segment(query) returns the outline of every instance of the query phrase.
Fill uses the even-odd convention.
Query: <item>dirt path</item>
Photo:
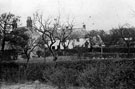
[[[59,89],[56,87],[54,87],[50,85],[38,83],[30,83],[32,84],[28,83],[30,84],[27,83],[25,84],[2,84],[0,87],[0,89]],[[69,89],[87,89],[83,87],[68,87],[70,88],[66,88]]]
[[[0,89],[57,89],[57,88],[52,86],[38,83],[36,84],[37,83],[34,83],[30,84],[13,84],[9,85],[8,83],[8,85],[2,84],[0,87]]]

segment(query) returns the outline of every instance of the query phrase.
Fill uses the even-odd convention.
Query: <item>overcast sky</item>
[[[32,16],[32,14],[38,10],[44,14],[44,16],[54,18],[60,14],[61,16],[61,18],[66,19],[68,18],[73,19],[74,17],[74,22],[76,27],[81,27],[82,23],[85,23],[88,30],[96,29],[100,29],[109,30],[113,27],[118,27],[118,25],[122,25],[126,23],[128,23],[132,25],[130,26],[135,26],[135,12],[131,11],[134,10],[135,10],[135,0],[0,0],[0,14],[6,12],[11,12],[17,15],[21,16],[22,21],[23,25],[25,25],[25,21],[27,18],[27,16]]]

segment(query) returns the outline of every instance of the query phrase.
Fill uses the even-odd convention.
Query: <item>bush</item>
[[[3,53],[0,49],[0,58],[2,61],[6,61],[11,62],[9,61],[17,60],[18,54],[17,50],[11,49],[13,50],[4,50],[4,51]]]
[[[38,80],[42,81],[43,80],[42,75],[42,68],[41,64],[32,64],[34,65],[29,65],[26,71],[27,75],[26,73],[27,79],[28,80],[33,81]]]
[[[97,69],[98,68],[93,68],[89,70],[85,69],[87,70],[84,70],[84,72],[80,73],[79,77],[78,75],[78,80],[79,84],[82,84],[79,86],[83,86],[87,88],[98,89],[96,88],[101,89],[103,88],[103,84],[102,80],[99,75]]]
[[[112,83],[114,88],[117,88],[122,89],[120,88],[124,89],[122,88],[127,89],[134,89],[135,85],[134,86],[135,81],[134,77],[135,79],[135,68],[132,69],[130,68],[131,69],[127,68],[123,69],[125,68],[121,69],[115,70],[112,76],[113,83],[112,81]]]
[[[77,74],[76,70],[64,68],[55,68],[57,69],[46,70],[48,71],[45,70],[43,74],[45,80],[47,80],[47,81],[52,83],[54,85],[58,86],[58,88],[67,88],[68,86],[72,86],[76,85]]]
[[[30,63],[27,69],[27,71],[25,67],[22,67],[26,64],[20,63],[14,64],[16,63],[7,64],[9,63],[4,64],[0,64],[1,72],[0,80],[2,80],[6,82],[10,81],[13,82],[19,82],[19,80],[32,81],[38,80],[44,82],[50,83],[61,88],[67,88],[70,86],[80,86],[88,88],[97,89],[134,89],[135,85],[135,60],[121,60],[116,61],[110,60],[92,60],[86,61],[80,60],[82,61],[71,61],[61,62],[57,62],[57,66],[55,62],[47,63]],[[25,75],[26,72],[26,77]]]
[[[27,59],[27,58],[26,54],[22,54],[21,56],[23,59]]]
[[[96,63],[96,64],[95,68],[94,66],[89,67],[85,69],[84,70],[84,71],[79,74],[78,79],[79,85],[80,83],[82,87],[83,86],[87,88],[98,89],[134,89],[135,85],[134,86],[135,80],[134,81],[135,75],[135,68],[134,63],[130,61],[131,62],[127,61],[119,61],[117,62],[102,62]]]
[[[36,53],[38,56],[39,57],[44,53],[40,50],[39,50],[37,51],[36,52]]]
[[[12,82],[18,82],[18,77],[19,71],[18,73],[19,68],[19,65],[13,62],[11,62],[7,63],[9,62],[0,64],[0,69],[1,67],[0,72],[0,80],[9,82],[12,81],[10,82],[14,81]],[[15,79],[15,77],[16,77],[16,78]]]

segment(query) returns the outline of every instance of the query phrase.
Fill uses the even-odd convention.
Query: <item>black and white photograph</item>
[[[0,89],[135,89],[135,0],[0,0]]]

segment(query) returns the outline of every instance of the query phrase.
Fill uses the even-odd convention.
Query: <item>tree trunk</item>
[[[53,57],[53,61],[56,61],[57,60],[57,56],[56,55],[50,46],[49,49]]]
[[[2,41],[2,45],[1,43],[2,47],[1,46],[2,57],[0,61],[2,61],[3,60],[5,56],[4,52],[5,44],[5,36]]]
[[[30,59],[30,53],[27,53],[26,49],[24,52],[24,53],[27,59],[26,64],[26,70]]]
[[[44,59],[44,63],[46,63],[46,50],[44,46],[44,55],[43,53],[44,57],[43,55]]]
[[[93,52],[93,46],[91,44],[90,48],[90,52]]]
[[[128,50],[128,54],[127,56],[129,59],[130,55],[130,46],[128,42],[127,44]]]
[[[2,43],[2,49],[1,47],[2,52],[4,52],[5,44],[5,38],[3,38]]]
[[[30,58],[30,54],[26,54],[27,60],[27,65],[29,62]]]
[[[5,39],[6,41],[5,37],[6,33],[5,34],[6,26],[6,22],[4,25],[3,37],[2,42],[2,49],[1,47],[2,53],[4,52],[5,44]]]
[[[27,80],[27,73],[29,62],[30,58],[26,52],[25,54],[27,58],[27,61],[25,66],[24,75],[24,79]]]

